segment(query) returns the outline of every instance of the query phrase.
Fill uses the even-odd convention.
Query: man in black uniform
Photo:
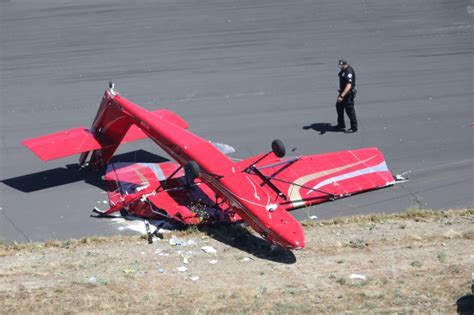
[[[344,110],[345,110],[350,120],[351,127],[347,132],[357,132],[358,128],[354,106],[354,99],[356,95],[357,90],[355,89],[356,83],[356,76],[354,70],[345,60],[341,59],[339,62],[340,71],[338,75],[339,77],[339,94],[337,98],[336,109],[337,109],[338,121],[337,128],[341,130],[345,130]]]

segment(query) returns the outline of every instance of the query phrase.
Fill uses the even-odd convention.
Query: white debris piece
[[[158,271],[160,273],[164,273],[165,271],[165,269],[163,268],[159,268]]]
[[[191,246],[196,245],[195,241],[193,240],[189,240],[182,246]]]
[[[241,259],[240,262],[248,262],[252,260],[252,259],[248,257],[245,257]]]
[[[191,276],[189,279],[193,282],[197,282],[200,278],[199,276]]]
[[[88,283],[91,284],[95,285],[97,282],[97,281],[96,277],[93,276],[88,279]]]
[[[183,272],[187,271],[188,268],[184,266],[182,266],[175,269],[179,270],[177,271]]]
[[[191,246],[196,245],[196,242],[193,240],[192,239],[187,241],[183,239],[178,238],[174,235],[173,234],[169,241],[169,244],[172,246]]]
[[[201,247],[201,250],[207,253],[215,253],[217,252],[216,249],[210,246],[205,246]]]
[[[189,262],[188,258],[190,257],[187,255],[182,254],[181,257],[183,258],[183,262],[184,264],[188,264]]]
[[[182,246],[186,241],[182,239],[177,238],[175,235],[171,235],[173,236],[169,239],[169,244],[172,246]]]
[[[309,217],[310,220],[314,220],[318,219],[318,216],[314,215],[313,215]]]
[[[216,260],[210,260],[209,263],[213,265],[216,264],[217,264],[218,261]]]
[[[156,253],[160,256],[170,256],[169,252],[164,251],[160,249],[158,249],[154,252]]]
[[[348,277],[351,279],[356,279],[365,280],[366,278],[366,276],[364,275],[356,274],[352,274]]]

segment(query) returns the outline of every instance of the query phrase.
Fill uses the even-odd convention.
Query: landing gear
[[[278,139],[274,139],[271,145],[272,151],[276,156],[280,158],[284,157],[286,153],[286,149],[282,141]]]
[[[192,187],[196,178],[199,177],[200,172],[200,168],[197,162],[193,160],[191,160],[184,165],[185,176],[188,187]]]

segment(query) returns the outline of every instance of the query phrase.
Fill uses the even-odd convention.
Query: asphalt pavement
[[[342,215],[401,211],[413,206],[437,209],[473,207],[473,51],[474,2],[454,0],[332,0],[322,1],[246,0],[204,1],[160,0],[128,1],[0,0],[0,7],[0,182],[0,240],[20,242],[123,233],[109,220],[89,217],[94,206],[105,208],[106,197],[99,174],[77,170],[77,156],[44,163],[20,144],[20,140],[74,127],[90,125],[109,80],[115,81],[117,90],[124,96],[148,109],[169,108],[189,122],[191,131],[205,138],[234,146],[237,150],[232,157],[242,158],[269,150],[273,138],[282,139],[291,155],[310,154],[376,146],[384,153],[389,166],[394,173],[409,172],[410,182],[293,212],[299,220],[314,215],[324,218]],[[338,89],[337,60],[346,58],[356,71],[358,91],[356,109],[360,128],[357,134],[334,132],[329,126],[336,123],[335,103]],[[159,161],[166,154],[148,139],[122,146],[117,161]]]

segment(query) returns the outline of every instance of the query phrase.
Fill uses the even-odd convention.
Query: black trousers
[[[348,116],[350,121],[351,129],[356,130],[358,129],[356,116],[354,106],[354,100],[352,99],[345,99],[341,102],[336,104],[336,108],[338,117],[337,119],[339,128],[345,128],[345,127],[344,110]]]

